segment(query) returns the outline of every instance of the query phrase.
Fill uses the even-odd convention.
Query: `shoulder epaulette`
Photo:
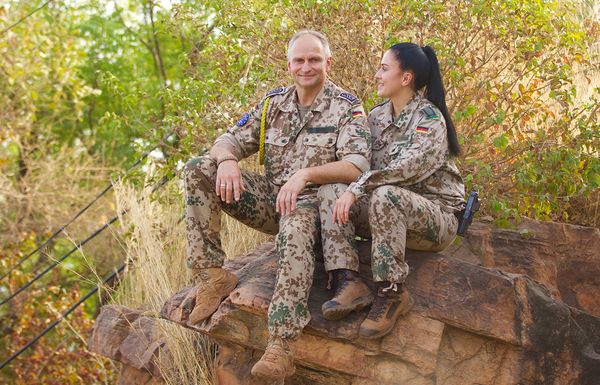
[[[426,118],[428,119],[432,119],[440,117],[439,116],[435,109],[430,106],[426,106],[420,110],[424,113]]]
[[[276,95],[278,95],[286,93],[287,89],[287,87],[281,87],[274,89],[267,92],[266,97],[270,97]]]
[[[343,92],[339,94],[338,97],[347,101],[352,104],[357,104],[360,100],[355,96],[351,94],[346,92]]]
[[[373,111],[375,109],[384,105],[390,101],[388,100],[386,100],[376,105],[369,110],[369,112]]]

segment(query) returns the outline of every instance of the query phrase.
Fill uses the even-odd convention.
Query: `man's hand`
[[[232,203],[232,199],[239,201],[241,193],[246,190],[245,189],[239,166],[236,160],[225,160],[220,163],[217,170],[215,190],[217,195],[221,198],[222,201],[228,203],[226,204]]]
[[[308,174],[306,169],[301,169],[294,174],[281,188],[278,193],[276,201],[276,210],[282,217],[292,212],[296,207],[296,203],[298,196],[304,189],[309,180]]]
[[[337,199],[334,207],[333,216],[333,222],[339,224],[344,225],[348,222],[349,218],[349,213],[351,206],[355,203],[357,199],[355,194],[351,192],[346,191]]]

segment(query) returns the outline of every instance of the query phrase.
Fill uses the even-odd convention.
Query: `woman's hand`
[[[349,218],[349,213],[351,206],[355,203],[357,199],[355,194],[346,190],[336,201],[333,213],[333,218],[334,222],[339,224],[344,225],[348,222]]]

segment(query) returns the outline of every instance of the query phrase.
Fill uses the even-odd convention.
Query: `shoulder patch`
[[[349,93],[343,92],[339,94],[338,97],[343,99],[351,103],[351,104],[355,104],[359,102],[359,99],[355,96]]]
[[[427,106],[421,109],[421,111],[426,115],[424,116],[428,119],[432,119],[440,117],[439,116],[437,112],[431,106]]]
[[[270,97],[276,95],[284,94],[287,90],[287,88],[285,87],[281,87],[274,89],[267,92],[266,97]]]
[[[388,100],[386,100],[378,104],[371,108],[369,112],[373,111],[375,109],[384,105],[390,101]]]
[[[250,115],[249,113],[245,113],[239,120],[236,124],[239,127],[241,127],[245,125],[248,121],[250,117]]]

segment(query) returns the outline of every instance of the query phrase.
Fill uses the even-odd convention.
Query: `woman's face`
[[[377,84],[377,90],[378,96],[385,98],[391,98],[391,97],[410,85],[413,76],[412,72],[401,70],[399,62],[392,51],[388,49],[383,56],[381,62],[380,67],[375,76]]]

